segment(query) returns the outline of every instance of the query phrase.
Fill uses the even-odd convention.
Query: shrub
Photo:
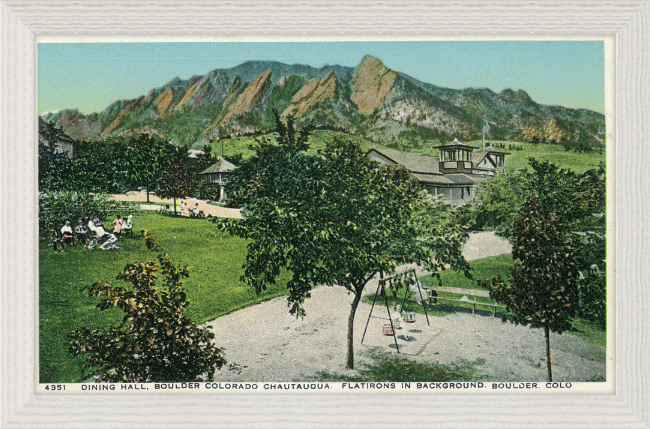
[[[99,366],[99,377],[101,381],[122,382],[196,381],[205,378],[213,380],[216,369],[221,369],[226,362],[222,355],[223,351],[213,345],[214,334],[206,329],[196,327],[183,313],[189,302],[183,289],[181,278],[189,276],[186,266],[180,269],[175,267],[167,254],[159,254],[158,259],[161,271],[165,279],[166,290],[160,291],[154,285],[159,267],[153,262],[129,264],[117,278],[132,284],[135,290],[112,286],[102,281],[81,289],[91,296],[106,296],[96,307],[101,311],[114,307],[121,309],[125,314],[120,326],[111,326],[106,332],[96,329],[83,328],[72,333],[70,337],[69,350],[74,356],[85,355],[92,366]]]

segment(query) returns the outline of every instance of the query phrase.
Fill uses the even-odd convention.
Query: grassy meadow
[[[136,233],[134,238],[120,238],[118,242],[122,250],[103,251],[98,249],[88,250],[79,245],[69,246],[61,253],[55,253],[51,247],[42,245],[39,251],[39,290],[40,382],[80,382],[84,377],[81,358],[73,358],[67,351],[67,334],[84,326],[102,328],[119,323],[123,315],[119,310],[113,309],[101,311],[95,308],[100,299],[81,294],[79,290],[100,280],[126,287],[131,285],[114,279],[128,263],[155,261],[158,251],[148,251],[140,234]],[[177,266],[187,263],[190,277],[184,280],[184,285],[190,301],[186,314],[196,323],[202,323],[244,307],[286,294],[285,279],[259,296],[250,288],[239,280],[246,253],[246,241],[217,230],[216,226],[206,220],[170,217],[146,212],[135,212],[134,217],[135,231],[145,227],[156,240],[163,251],[167,252]]]

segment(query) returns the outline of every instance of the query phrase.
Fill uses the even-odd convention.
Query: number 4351
[[[45,388],[45,390],[52,391],[58,391],[65,390],[65,385],[46,385]]]

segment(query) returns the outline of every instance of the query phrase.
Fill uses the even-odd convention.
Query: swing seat
[[[406,312],[408,313],[404,313],[403,320],[407,323],[414,323],[416,320],[416,313],[412,312]]]

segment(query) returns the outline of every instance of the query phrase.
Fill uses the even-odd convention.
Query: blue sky
[[[38,114],[65,108],[77,108],[84,113],[99,112],[116,100],[138,97],[178,76],[183,79],[219,68],[229,68],[250,60],[272,60],[281,62],[306,64],[316,67],[328,64],[356,67],[367,53],[381,59],[387,67],[435,85],[450,88],[487,87],[498,93],[505,88],[525,90],[537,103],[589,109],[605,113],[605,78],[604,41],[429,41],[424,42],[299,42],[139,43],[38,43]]]

